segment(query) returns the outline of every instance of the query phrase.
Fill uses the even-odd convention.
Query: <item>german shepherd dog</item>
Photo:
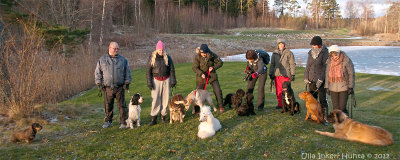
[[[34,139],[38,131],[39,131],[43,128],[42,127],[39,123],[33,123],[30,128],[26,129],[25,130],[16,132],[11,136],[10,141],[12,142],[16,142],[23,141],[27,143],[27,144],[31,143]]]
[[[373,145],[384,146],[390,145],[394,143],[391,133],[386,130],[376,126],[372,126],[355,121],[347,116],[347,115],[340,110],[335,109],[327,117],[327,122],[334,123],[333,128],[334,126],[335,131],[334,133],[318,131],[314,132],[327,136],[340,139],[359,142]]]
[[[282,90],[281,97],[283,106],[282,109],[281,113],[283,113],[289,111],[292,116],[296,113],[300,113],[300,104],[295,100],[294,93],[291,87],[291,83],[288,81],[284,81],[282,85]]]

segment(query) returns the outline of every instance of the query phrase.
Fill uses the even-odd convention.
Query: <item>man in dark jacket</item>
[[[307,63],[304,74],[304,81],[307,86],[309,92],[317,99],[318,99],[321,104],[324,117],[324,123],[326,126],[326,117],[328,113],[328,106],[326,96],[326,92],[324,88],[325,80],[325,78],[326,62],[329,56],[328,50],[326,46],[322,45],[322,39],[318,36],[316,36],[312,38],[310,45],[312,45],[312,49],[308,52],[308,58]]]
[[[267,71],[268,71],[266,65],[268,64],[269,60],[269,55],[263,51],[261,50],[248,50],[246,53],[247,64],[246,71],[247,74],[251,74],[249,76],[247,88],[247,93],[253,93],[256,82],[259,80],[258,85],[258,93],[257,106],[259,111],[262,111],[264,107],[265,99],[265,91],[264,93],[265,88],[265,84],[268,76]],[[267,54],[264,56],[268,56],[267,61],[268,62],[264,62],[263,57],[259,54]],[[260,53],[263,52],[265,53]]]
[[[193,65],[192,69],[196,74],[196,84],[198,89],[204,89],[205,83],[206,85],[207,78],[208,76],[208,84],[211,84],[213,88],[214,93],[216,97],[220,112],[223,113],[224,111],[222,96],[222,92],[218,79],[217,75],[216,70],[223,66],[223,63],[219,56],[211,51],[210,50],[206,44],[202,44],[200,47],[196,48],[196,54],[193,61]]]
[[[95,71],[95,82],[98,87],[104,90],[105,111],[106,115],[104,119],[105,122],[102,127],[107,128],[112,126],[113,110],[114,98],[118,99],[117,100],[117,105],[119,109],[120,115],[120,128],[126,128],[126,121],[125,121],[128,117],[128,110],[125,103],[125,90],[129,88],[129,85],[131,81],[131,77],[130,70],[127,59],[118,54],[119,45],[115,42],[111,42],[109,46],[109,53],[103,56],[98,60],[97,65]]]

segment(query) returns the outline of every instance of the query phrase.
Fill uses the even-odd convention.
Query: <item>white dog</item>
[[[201,108],[201,112],[199,122],[200,120],[200,124],[198,127],[198,137],[202,139],[208,138],[214,135],[217,130],[221,129],[221,125],[218,119],[214,118],[214,117],[209,106],[204,106],[202,107]]]
[[[127,129],[128,127],[132,129],[133,129],[134,123],[138,128],[140,125],[140,116],[141,108],[140,104],[144,101],[143,100],[142,96],[138,93],[134,94],[136,95],[133,95],[130,101],[129,106],[129,112],[128,116],[129,116],[127,120],[126,121],[127,125]]]

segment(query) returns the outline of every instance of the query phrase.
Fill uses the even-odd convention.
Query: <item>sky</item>
[[[384,16],[388,7],[390,7],[386,4],[387,2],[387,0],[370,0],[372,3],[375,15],[374,15],[375,17]],[[340,8],[341,14],[344,17],[346,17],[345,12],[346,4],[348,0],[337,0],[337,4],[338,3]],[[303,0],[298,0],[298,2],[301,6],[302,7],[301,10],[305,9],[305,4]],[[274,5],[274,0],[269,0],[270,7]],[[400,0],[389,0],[392,2],[397,2]],[[364,2],[367,0],[360,0]]]

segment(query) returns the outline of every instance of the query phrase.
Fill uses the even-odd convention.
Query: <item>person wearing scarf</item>
[[[342,51],[340,49],[337,45],[333,45],[329,47],[329,59],[327,60],[327,64],[325,77],[326,81],[325,85],[326,91],[331,97],[332,102],[333,106],[333,109],[338,109],[342,111],[347,114],[348,114],[346,107],[347,101],[350,94],[354,93],[353,89],[355,85],[355,77],[354,66],[350,58]]]

